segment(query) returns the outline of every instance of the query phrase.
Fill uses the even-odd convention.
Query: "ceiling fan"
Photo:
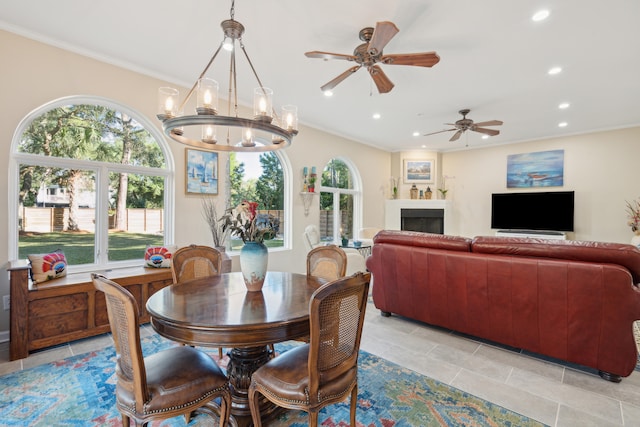
[[[305,55],[310,58],[337,59],[352,61],[359,65],[350,68],[320,88],[324,91],[331,90],[348,77],[363,67],[367,69],[380,93],[388,93],[393,89],[394,85],[386,75],[378,64],[419,66],[431,67],[439,62],[440,57],[434,52],[383,55],[383,49],[399,30],[394,23],[387,21],[377,22],[375,28],[369,27],[362,29],[359,34],[359,39],[365,42],[356,47],[352,55],[315,51],[306,52]]]
[[[424,136],[432,135],[444,132],[457,131],[451,138],[449,141],[456,141],[465,131],[469,130],[492,136],[500,134],[499,130],[485,128],[482,126],[498,126],[503,124],[503,122],[498,120],[494,120],[476,123],[474,123],[472,119],[467,119],[466,116],[470,111],[469,109],[463,109],[458,112],[464,117],[454,123],[444,123],[455,127],[452,128],[426,134]]]

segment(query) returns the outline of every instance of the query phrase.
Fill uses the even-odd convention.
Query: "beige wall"
[[[635,165],[640,157],[640,127],[501,146],[489,148],[446,153],[443,155],[442,170],[445,175],[456,177],[447,180],[448,198],[452,200],[456,235],[471,236],[492,234],[490,227],[490,194],[496,192],[517,191],[506,188],[506,166],[507,155],[560,149],[564,149],[564,186],[549,189],[575,190],[575,232],[568,236],[573,239],[629,243],[632,236],[630,229],[626,224],[625,201],[640,197],[640,169]]]
[[[302,126],[292,146],[285,150],[295,180],[291,195],[294,209],[292,226],[293,250],[270,253],[270,268],[304,272],[306,252],[300,238],[306,225],[318,222],[318,197],[308,216],[304,215],[302,201],[299,195],[302,185],[299,177],[304,166],[316,166],[320,171],[330,158],[340,157],[354,164],[361,174],[364,193],[363,226],[382,227],[384,223],[384,199],[389,197],[389,180],[391,176],[401,176],[403,158],[432,158],[436,160],[436,179],[447,175],[448,198],[453,202],[453,234],[468,236],[490,234],[490,193],[506,191],[506,159],[509,154],[565,149],[565,190],[575,190],[576,194],[575,239],[621,242],[629,242],[632,234],[626,225],[625,202],[639,196],[640,170],[635,164],[640,157],[640,128],[634,128],[471,150],[443,153],[418,151],[389,153],[347,140],[323,131]],[[0,82],[0,151],[0,170],[8,171],[8,153],[14,130],[30,111],[54,99],[72,95],[100,96],[128,106],[160,126],[155,117],[155,104],[157,88],[168,83],[0,31],[0,56],[3,60]],[[184,146],[169,140],[176,167],[176,209],[175,242],[180,245],[191,243],[210,244],[210,234],[200,215],[200,197],[184,195]],[[8,260],[8,244],[0,245],[0,296],[9,294],[6,266]],[[7,209],[0,209],[0,240],[7,242],[9,226]],[[2,310],[0,304],[0,341],[8,329],[8,312]],[[8,173],[0,174],[0,188],[8,189]],[[409,186],[404,184],[400,188],[401,198],[409,198]],[[224,171],[225,155],[220,155],[220,171]],[[7,202],[9,193],[5,190],[0,196]],[[304,111],[300,111],[300,119],[304,124]],[[224,202],[222,194],[219,198],[222,209]]]
[[[14,131],[22,119],[35,109],[52,100],[73,95],[99,96],[123,104],[145,116],[160,128],[160,124],[155,117],[157,87],[172,84],[113,66],[5,32],[0,31],[0,56],[3,60],[0,82],[0,133],[0,169],[5,171],[0,177],[0,188],[8,189],[8,155]],[[339,156],[355,165],[361,173],[364,194],[363,225],[382,227],[383,221],[382,198],[389,171],[389,153],[337,137],[331,134],[301,126],[299,134],[285,153],[291,166],[294,182],[291,196],[294,209],[292,225],[293,249],[270,253],[270,269],[304,272],[306,268],[306,252],[301,239],[303,230],[307,225],[318,221],[318,198],[313,199],[315,208],[305,217],[300,192],[302,188],[301,170],[305,166],[315,166],[321,171],[329,159]],[[184,183],[185,147],[173,141],[168,141],[176,166],[175,243],[181,245],[192,243],[211,244],[210,234],[201,214],[200,196],[184,196]],[[8,275],[6,271],[8,261],[8,243],[0,246],[0,296],[9,294]],[[0,241],[7,242],[8,230],[13,225],[8,223],[8,209],[0,209]],[[0,303],[0,341],[9,329],[8,311],[3,311]],[[225,171],[226,154],[220,156],[220,171]],[[224,209],[224,196],[221,190],[219,209]],[[8,193],[5,189],[1,196],[7,205]],[[300,121],[304,123],[304,111],[300,111]],[[238,268],[236,258],[233,267]],[[222,190],[225,182],[220,182]]]

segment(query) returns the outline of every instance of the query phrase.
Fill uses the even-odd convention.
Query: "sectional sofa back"
[[[470,251],[477,253],[556,259],[590,262],[601,264],[617,264],[627,269],[631,275],[635,284],[640,284],[640,249],[632,245],[602,242],[559,240],[550,240],[530,238],[512,238],[484,236],[473,238]]]

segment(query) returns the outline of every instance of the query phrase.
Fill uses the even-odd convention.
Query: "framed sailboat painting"
[[[186,185],[186,194],[207,194],[218,195],[218,153],[214,152],[204,151],[186,148],[186,175],[185,179]]]

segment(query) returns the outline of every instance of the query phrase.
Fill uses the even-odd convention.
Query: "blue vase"
[[[266,276],[268,261],[268,250],[266,246],[260,242],[249,241],[245,243],[240,252],[240,266],[244,281],[248,291],[253,292],[261,291]]]

